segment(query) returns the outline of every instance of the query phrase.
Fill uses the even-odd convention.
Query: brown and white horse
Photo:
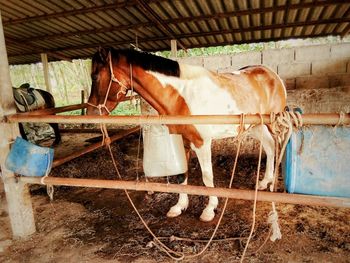
[[[133,85],[134,90],[162,115],[226,115],[246,113],[259,113],[263,114],[282,112],[286,103],[286,91],[283,83],[279,76],[271,70],[263,66],[251,66],[229,74],[218,74],[201,67],[187,65],[147,53],[133,50],[118,50],[111,48],[105,48],[95,53],[92,59],[92,87],[89,101],[88,114],[99,114],[98,105],[107,107],[101,111],[105,114],[114,109],[125,96],[127,90]],[[211,143],[213,139],[237,136],[239,125],[168,125],[170,133],[180,134],[196,153],[201,167],[204,185],[214,188],[211,155]],[[258,125],[249,130],[249,135],[259,140],[262,134],[262,144],[267,156],[267,162],[265,176],[259,185],[260,189],[265,189],[272,182],[274,169],[274,141],[267,127]],[[200,219],[204,221],[213,220],[218,202],[218,198],[210,195],[208,204],[202,213]],[[188,194],[180,194],[177,204],[170,208],[167,216],[172,217],[178,216],[188,205]],[[183,183],[187,184],[187,177]]]

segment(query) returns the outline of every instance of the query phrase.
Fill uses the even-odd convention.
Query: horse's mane
[[[109,48],[104,51],[111,52],[112,59],[118,61],[121,57],[125,57],[127,62],[128,63],[142,67],[144,70],[148,70],[158,72],[166,75],[180,77],[180,70],[178,62],[155,55],[147,52],[139,51],[132,49],[119,49]],[[92,63],[96,62],[99,63],[104,63],[101,54],[101,50],[95,53],[92,59]]]

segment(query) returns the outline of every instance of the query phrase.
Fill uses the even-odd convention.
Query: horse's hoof
[[[206,210],[208,209],[204,209],[200,217],[200,220],[204,222],[209,222],[213,220],[215,216],[215,212],[212,210],[210,209]]]
[[[176,206],[171,207],[167,214],[167,217],[172,218],[176,217],[180,215],[181,215],[182,211],[181,207],[174,205]]]
[[[267,189],[268,185],[268,184],[272,183],[271,180],[266,180],[264,179],[260,181],[258,185],[258,190],[263,190]]]

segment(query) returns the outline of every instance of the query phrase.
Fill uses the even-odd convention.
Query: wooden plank
[[[23,182],[16,182],[14,174],[5,168],[5,161],[10,149],[10,142],[14,140],[19,134],[18,124],[0,122],[0,160],[1,176],[5,191],[12,232],[14,237],[27,237],[36,231],[32,206],[28,188]],[[10,114],[16,112],[15,107],[12,90],[9,70],[3,30],[0,13],[0,120],[6,114]]]
[[[54,160],[52,166],[55,167],[63,164],[74,159],[99,148],[103,146],[102,142],[97,142],[73,153],[65,157],[57,159]],[[136,127],[120,132],[117,134],[110,136],[110,138],[111,142],[124,138],[124,137],[140,130],[140,127]]]
[[[52,94],[52,90],[51,85],[49,74],[49,69],[48,58],[46,53],[41,53],[41,59],[43,67],[44,77],[45,82],[46,90],[47,91]]]
[[[95,128],[60,128],[60,133],[101,133],[101,129]],[[120,129],[110,128],[108,128],[108,132],[111,133],[115,133],[120,131]]]
[[[173,58],[177,58],[177,43],[176,39],[172,39],[171,42],[171,57]]]
[[[247,200],[254,200],[254,190],[244,190],[224,188],[215,188],[202,186],[184,185],[172,184],[152,183],[136,181],[110,180],[83,179],[69,178],[47,177],[44,181],[47,184],[54,185],[97,188],[122,189],[140,191],[150,191],[170,193],[186,193],[192,195],[216,196],[225,198],[229,198]],[[306,195],[293,194],[259,191],[256,200],[261,201],[283,203],[318,206],[342,207],[349,208],[350,206],[350,198],[330,197]],[[21,177],[20,179],[22,183],[41,184],[41,177]]]

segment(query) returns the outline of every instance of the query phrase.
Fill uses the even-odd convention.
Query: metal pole
[[[240,124],[240,115],[203,115],[181,116],[170,115],[150,116],[62,116],[42,115],[38,116],[33,114],[20,113],[6,116],[6,121],[11,122],[30,122],[53,123],[88,123],[121,124],[119,125],[132,124],[138,125],[145,124]],[[335,125],[343,124],[347,125],[350,124],[350,114],[341,115],[336,113],[323,113],[319,114],[306,114],[302,115],[304,125]],[[246,114],[245,117],[245,124],[260,124],[261,120],[259,115]],[[265,124],[270,124],[270,115],[264,114],[262,117]]]
[[[140,191],[151,191],[171,193],[185,193],[193,195],[199,195],[214,196],[246,200],[254,200],[254,190],[243,190],[223,188],[215,188],[202,186],[167,184],[132,181],[108,180],[84,179],[50,177],[46,177],[43,181],[47,184],[54,185],[97,188],[122,189]],[[307,205],[327,206],[336,207],[350,207],[350,198],[328,197],[305,195],[258,191],[257,201],[261,201],[285,203]],[[25,183],[36,184],[41,184],[41,177],[21,177],[20,181]]]

